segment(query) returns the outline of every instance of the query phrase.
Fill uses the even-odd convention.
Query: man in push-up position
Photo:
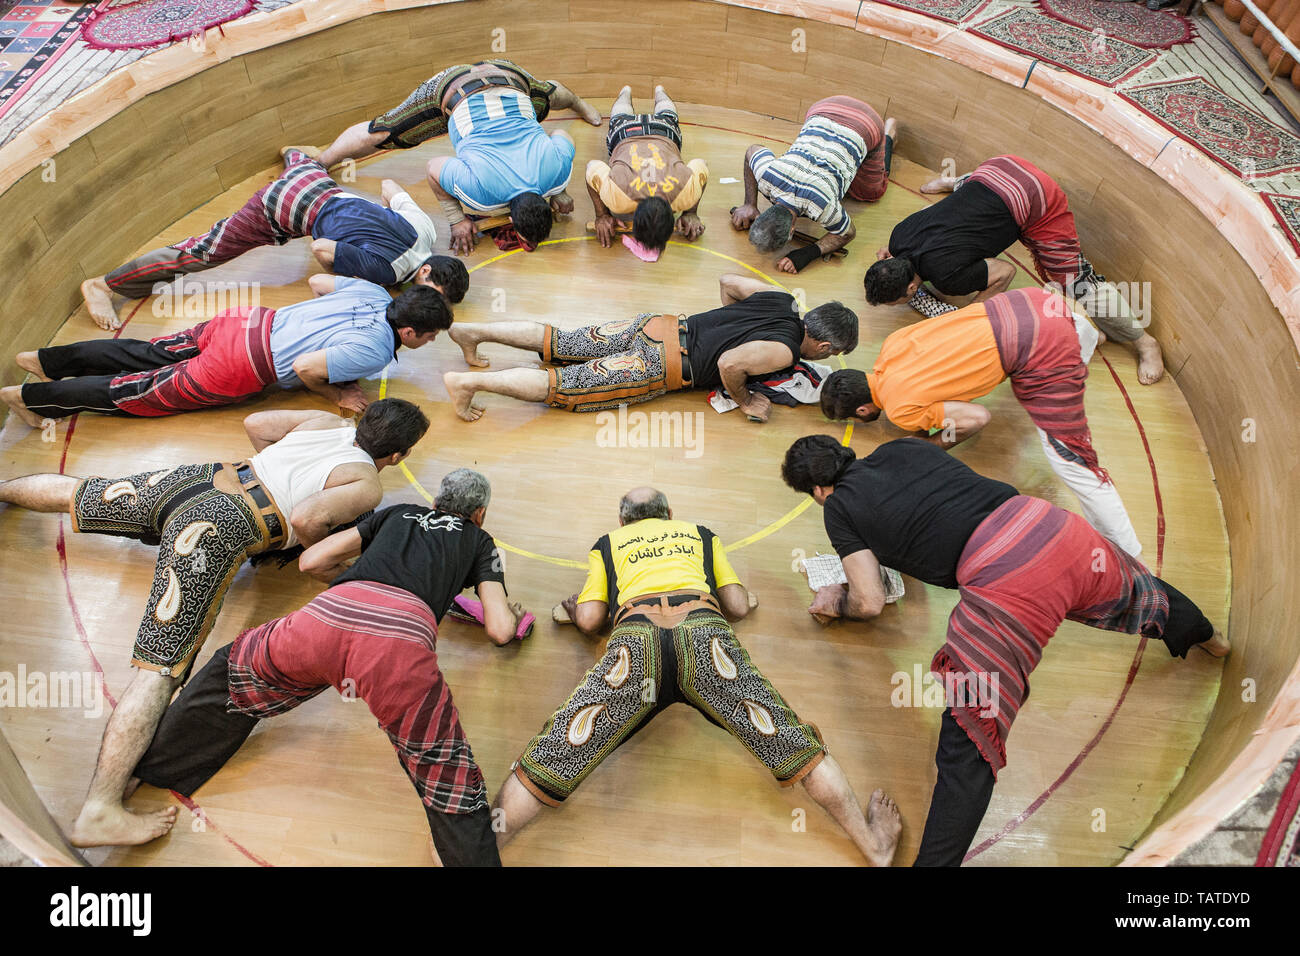
[[[476,391],[487,391],[570,411],[595,411],[649,400],[675,390],[724,388],[752,420],[766,421],[772,403],[764,396],[747,388],[748,379],[789,368],[801,358],[816,359],[853,351],[858,341],[858,320],[854,313],[837,302],[823,304],[801,318],[792,295],[753,278],[723,274],[720,283],[723,307],[682,319],[676,315],[651,314],[570,330],[531,322],[513,321],[460,326],[451,334],[472,367],[489,365],[478,353],[478,345],[490,341],[537,352],[545,362],[558,364],[550,369],[519,368],[496,372],[446,373],[443,378],[458,415],[469,422],[478,419],[485,410],[472,402]]]
[[[548,136],[539,124],[552,109],[572,109],[591,125],[600,125],[600,113],[557,81],[539,81],[510,60],[497,59],[449,67],[421,84],[402,104],[374,119],[346,129],[319,157],[327,169],[346,159],[366,156],[378,149],[406,149],[449,131],[456,157],[436,156],[428,165],[428,181],[451,225],[451,246],[457,253],[469,253],[477,242],[475,227],[461,209],[482,217],[508,212],[514,229],[530,250],[550,235],[553,213],[572,213],[573,201],[566,191],[576,147],[562,130]]]
[[[113,304],[114,294],[130,299],[152,295],[156,285],[221,265],[256,247],[311,236],[311,253],[328,272],[388,286],[408,281],[438,289],[452,303],[461,302],[469,285],[465,265],[453,257],[431,255],[437,238],[432,220],[394,180],[382,180],[382,203],[345,193],[317,161],[300,149],[287,148],[283,151],[285,170],[277,180],[257,191],[238,212],[217,222],[207,232],[144,254],[102,276],[88,279],[82,284],[83,299],[94,322],[106,331],[122,327]]]
[[[674,213],[681,213],[675,228],[685,239],[694,240],[704,233],[704,224],[696,213],[708,180],[708,166],[702,159],[681,160],[682,136],[675,105],[661,85],[656,87],[653,113],[637,114],[633,111],[631,86],[624,87],[612,107],[606,141],[608,162],[593,159],[586,166],[586,183],[595,212],[596,234],[603,247],[611,246],[621,221],[631,220],[632,237],[646,250],[661,253],[674,233]]]
[[[298,566],[331,586],[300,610],[241,634],[233,643],[218,650],[167,711],[135,774],[140,781],[190,797],[232,758],[260,720],[287,712],[333,686],[353,700],[364,699],[391,741],[424,806],[434,845],[444,866],[500,866],[484,783],[436,658],[438,624],[460,590],[474,586],[482,602],[487,635],[497,646],[513,642],[522,608],[507,602],[502,564],[491,536],[482,529],[491,492],[486,477],[463,467],[444,476],[433,508],[402,503],[382,510],[306,549]]]
[[[503,813],[497,843],[503,847],[548,806],[558,808],[608,755],[674,702],[686,703],[741,742],[786,788],[798,783],[839,823],[871,865],[889,866],[902,828],[897,806],[881,789],[873,791],[865,816],[842,769],[829,754],[817,728],[801,719],[751,661],[727,620],[740,620],[750,612],[751,600],[716,536],[706,527],[674,519],[665,496],[651,487],[628,491],[619,504],[619,528],[601,537],[590,551],[585,588],[564,603],[574,624],[588,636],[598,633],[609,617],[613,623],[605,654],[528,745],[498,794],[495,806]]]
[[[149,745],[165,709],[210,632],[237,571],[252,554],[302,545],[309,547],[379,504],[383,493],[378,471],[402,461],[427,430],[428,420],[415,405],[397,398],[371,403],[357,424],[320,411],[275,411],[252,414],[243,422],[255,455],[241,462],[181,465],[119,478],[80,478],[58,474],[33,475],[0,482],[0,503],[52,514],[70,513],[73,531],[139,539],[159,546],[152,586],[131,657],[137,672],[108,721],[90,791],[69,836],[76,846],[141,844],[165,834],[175,821],[175,808],[136,815],[122,804],[133,769]]]
[[[856,235],[856,229],[842,204],[845,199],[870,202],[878,201],[886,191],[897,125],[895,120],[884,121],[868,103],[838,94],[812,104],[797,139],[783,155],[777,158],[768,146],[752,145],[746,153],[744,165],[745,202],[731,211],[735,229],[748,229],[750,242],[761,252],[772,253],[791,243],[797,218],[804,217],[823,226],[828,232],[816,243],[792,251],[777,261],[778,271],[796,273],[815,260],[844,248]],[[760,214],[757,204],[760,193],[773,204]]]
[[[936,758],[938,774],[915,866],[960,866],[987,809],[998,771],[1007,763],[1006,741],[1011,725],[1029,693],[1028,679],[1053,635],[1066,618],[1094,627],[1163,641],[1172,656],[1183,658],[1196,645],[1214,657],[1227,656],[1231,647],[1191,600],[1117,547],[1079,517],[1036,498],[1020,495],[1014,487],[982,476],[932,444],[911,437],[886,443],[863,460],[829,436],[809,436],[798,440],[788,449],[781,470],[786,484],[823,505],[826,532],[842,563],[848,584],[822,588],[809,611],[822,624],[838,618],[869,620],[882,613],[886,599],[879,572],[881,563],[934,586],[959,589],[961,599],[949,618],[947,641],[934,656],[930,669],[946,692]]]
[[[864,278],[867,301],[873,305],[906,303],[930,318],[970,301],[980,301],[1007,290],[1015,274],[1015,265],[997,257],[1018,240],[1029,248],[1041,281],[1054,284],[1057,290],[1080,301],[1106,336],[1137,351],[1141,384],[1158,382],[1164,371],[1160,346],[1136,318],[1116,287],[1097,274],[1083,255],[1075,223],[1064,190],[1044,172],[1018,156],[991,158],[963,177],[939,177],[922,187],[922,193],[952,192],[950,196],[907,217],[894,228],[887,247],[882,248]],[[928,294],[921,283],[928,283],[945,301]]]

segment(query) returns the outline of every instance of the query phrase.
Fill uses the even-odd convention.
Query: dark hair
[[[386,317],[394,329],[410,328],[418,335],[449,329],[453,321],[453,312],[445,297],[436,289],[421,285],[413,285],[397,296],[387,307]]]
[[[826,435],[814,435],[797,439],[786,452],[782,466],[782,478],[788,486],[797,491],[811,495],[815,486],[834,486],[844,473],[857,459],[852,450]]]
[[[909,259],[901,257],[892,257],[875,262],[871,265],[864,276],[864,285],[867,301],[873,305],[892,303],[906,295],[908,286],[915,275],[915,269]]]
[[[756,218],[751,225],[749,232],[750,241],[759,251],[767,253],[773,252],[790,242],[794,224],[794,214],[787,208],[778,204],[774,204]]]
[[[633,238],[644,247],[662,251],[666,246],[673,233],[674,217],[671,205],[661,197],[650,197],[639,202],[634,213],[632,230]]]
[[[467,269],[460,259],[448,256],[434,255],[422,264],[430,267],[429,280],[440,288],[449,302],[454,304],[462,301],[469,287],[469,277]]]
[[[820,397],[820,404],[823,414],[829,419],[837,421],[853,417],[854,412],[859,406],[874,402],[864,371],[848,369],[842,369],[833,372],[823,381]]]
[[[806,332],[815,340],[830,343],[835,353],[849,353],[857,347],[859,335],[858,320],[857,314],[836,300],[817,307],[807,313],[803,319]]]
[[[405,455],[423,437],[429,426],[428,418],[417,405],[403,399],[389,398],[369,403],[356,427],[356,444],[374,459],[382,459],[399,452]]]
[[[515,197],[510,201],[510,217],[517,234],[535,247],[550,236],[553,219],[551,209],[547,200],[537,193],[528,192]]]

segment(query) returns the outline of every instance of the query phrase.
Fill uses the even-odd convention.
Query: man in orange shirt
[[[696,213],[708,179],[708,165],[700,158],[685,163],[681,157],[682,137],[675,105],[662,86],[656,86],[653,114],[637,114],[633,111],[631,86],[625,86],[611,109],[606,145],[609,161],[591,160],[586,167],[586,182],[596,215],[595,226],[601,246],[609,247],[618,230],[619,221],[631,218],[633,239],[649,252],[662,252],[674,231],[673,213],[680,213],[675,230],[688,240],[696,240],[706,228]]]
[[[1014,290],[899,330],[885,339],[871,374],[845,369],[830,374],[822,387],[821,408],[828,418],[874,421],[883,411],[893,423],[948,449],[980,431],[992,418],[987,408],[974,402],[1009,377],[1015,395],[1034,422],[1050,466],[1076,494],[1085,516],[1095,528],[1132,556],[1142,550],[1121,499],[1094,451],[1083,403],[1087,364],[1100,337],[1081,308],[1070,300],[1043,288]]]

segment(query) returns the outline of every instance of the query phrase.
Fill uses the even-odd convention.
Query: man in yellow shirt
[[[596,233],[603,247],[609,247],[617,232],[620,220],[632,219],[632,238],[650,252],[661,253],[674,232],[673,213],[681,213],[675,228],[686,240],[696,240],[706,229],[696,212],[708,179],[708,167],[702,158],[686,162],[681,158],[682,137],[675,105],[661,86],[656,86],[654,113],[641,115],[633,112],[630,86],[624,86],[612,108],[606,141],[609,163],[591,159],[586,168],[586,182],[596,215]]]
[[[785,787],[801,782],[811,797],[826,809],[874,866],[891,864],[902,824],[895,803],[880,789],[873,792],[865,817],[839,764],[829,755],[817,729],[799,718],[752,663],[727,621],[744,618],[752,603],[717,538],[707,527],[673,519],[665,495],[651,488],[637,488],[620,501],[620,528],[601,537],[591,550],[585,588],[563,603],[571,619],[585,634],[596,634],[610,616],[614,624],[604,656],[528,745],[498,794],[493,816],[502,810],[504,827],[498,827],[498,847],[502,847],[537,816],[543,805],[558,807],[603,759],[670,704],[684,702],[736,737]]]

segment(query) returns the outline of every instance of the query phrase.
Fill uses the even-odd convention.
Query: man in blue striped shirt
[[[794,274],[817,258],[835,253],[855,237],[856,231],[842,200],[876,201],[885,193],[897,121],[882,122],[878,113],[866,103],[848,96],[832,96],[812,105],[798,137],[787,152],[778,158],[769,148],[753,144],[745,154],[745,203],[732,211],[733,227],[748,230],[751,242],[762,252],[775,252],[791,242],[796,218],[803,217],[822,225],[828,231],[817,243],[794,250],[777,261],[778,271]],[[760,191],[773,205],[760,215],[757,206]]]

